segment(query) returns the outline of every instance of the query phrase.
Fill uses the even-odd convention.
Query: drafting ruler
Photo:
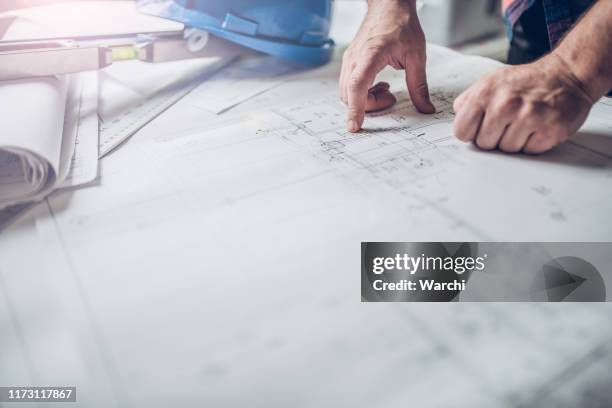
[[[153,95],[136,104],[124,110],[119,114],[109,119],[100,118],[99,141],[99,158],[103,157],[112,151],[194,89],[210,76],[236,60],[236,56],[231,56],[223,59],[208,66],[200,73],[186,77],[162,89]]]

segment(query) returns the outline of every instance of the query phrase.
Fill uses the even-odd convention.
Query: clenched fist
[[[564,141],[576,132],[584,122],[594,101],[588,94],[583,85],[560,57],[552,53],[540,60],[530,64],[499,69],[481,79],[458,97],[454,102],[455,118],[455,134],[460,140],[473,142],[482,149],[489,150],[497,148],[506,152],[523,152],[533,154],[546,152]]]

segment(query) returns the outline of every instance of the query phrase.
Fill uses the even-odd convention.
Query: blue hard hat
[[[331,0],[137,0],[137,6],[141,12],[158,16],[184,23],[188,27],[194,27],[205,31],[246,47],[292,61],[310,65],[320,65],[330,61],[335,44],[329,37],[331,18]]]

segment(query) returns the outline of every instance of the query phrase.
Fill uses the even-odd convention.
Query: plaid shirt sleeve
[[[548,34],[551,49],[555,47],[563,37],[572,27],[580,17],[596,0],[502,0],[502,11],[506,26],[506,32],[509,39],[512,39],[513,28],[524,12],[534,5],[537,1],[541,1],[544,11]],[[612,98],[612,90],[607,96]]]
[[[580,17],[596,0],[502,0],[502,9],[505,22],[507,35],[511,38],[513,28],[516,23],[524,12],[531,7],[538,1],[543,5],[548,34],[551,47],[552,49],[570,29]]]

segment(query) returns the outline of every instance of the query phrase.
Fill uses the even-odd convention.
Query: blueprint
[[[275,57],[258,55],[244,55],[237,62],[218,72],[202,83],[186,98],[196,106],[216,114],[221,113],[255,96],[264,92],[282,82],[287,73],[304,68],[288,63],[279,62]]]
[[[436,66],[437,53],[430,51],[433,66],[429,73],[432,99],[438,111],[432,116],[416,113],[405,90],[397,94],[399,102],[387,111],[368,115],[362,132],[354,134],[345,131],[346,108],[339,102],[335,92],[328,92],[328,96],[271,108],[272,115],[260,119],[267,123],[259,126],[258,134],[274,136],[314,156],[323,163],[365,190],[383,195],[387,200],[415,200],[418,206],[437,209],[439,215],[482,240],[504,239],[517,233],[515,225],[523,225],[521,233],[553,240],[562,238],[564,230],[575,239],[578,225],[589,222],[588,239],[610,239],[612,222],[599,222],[612,197],[612,146],[610,137],[612,114],[609,103],[605,100],[596,105],[587,123],[572,140],[545,156],[508,155],[483,152],[456,139],[453,133],[454,112],[451,105],[459,92],[475,79],[469,73],[481,73],[499,65],[478,57],[465,58],[446,52],[445,60],[456,60],[455,64]],[[388,79],[399,88],[397,77]]]
[[[130,137],[207,79],[210,75],[233,61],[235,54],[225,57],[184,60],[153,64],[137,61],[130,61],[112,65],[100,72],[100,104],[98,112],[100,119],[99,156],[103,157],[122,144]]]
[[[339,61],[317,70],[297,74],[221,115],[212,114],[191,98],[183,98],[119,150],[101,161],[101,184],[81,191],[56,192],[36,209],[36,219],[14,225],[0,237],[0,280],[5,308],[0,307],[0,338],[8,353],[0,367],[0,382],[80,378],[78,386],[98,393],[82,395],[82,406],[184,406],[271,407],[406,406],[411,402],[420,407],[543,407],[610,406],[612,319],[609,304],[360,304],[360,241],[450,241],[493,240],[609,241],[612,237],[609,209],[612,191],[611,108],[605,100],[595,107],[580,134],[557,150],[540,157],[482,152],[452,136],[452,98],[498,64],[433,47],[429,52],[429,80],[437,113],[431,116],[417,114],[405,93],[402,73],[390,70],[383,72],[400,102],[388,111],[368,115],[363,133],[351,134],[344,131],[345,109],[336,96]],[[41,257],[15,258],[32,241]],[[45,275],[35,290],[28,287],[39,272]],[[75,350],[66,364],[60,364],[67,349]],[[35,340],[50,332],[44,344]]]

